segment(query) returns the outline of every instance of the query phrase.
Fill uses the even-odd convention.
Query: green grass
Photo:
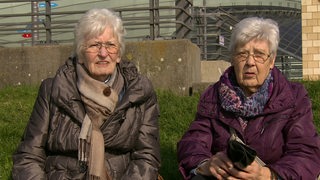
[[[39,87],[33,86],[20,86],[18,87],[9,87],[0,89],[0,169],[0,179],[10,179],[12,163],[11,156],[18,144],[30,115],[37,93]],[[195,114],[199,96],[198,94],[193,96],[178,96],[168,91],[157,91],[158,98],[161,112],[160,121],[161,154],[162,160],[161,175],[166,179],[182,179],[178,171],[178,166],[176,156],[176,144],[193,119]],[[313,103],[313,111],[316,125],[319,132],[320,132],[320,81],[312,82],[303,82],[308,91]]]
[[[194,118],[196,111],[197,102],[200,96],[193,96],[189,97],[177,96],[173,95],[173,93],[162,91],[157,92],[161,112],[160,119],[161,157],[162,161],[161,173],[164,179],[181,179],[178,170],[178,166],[176,156],[176,142],[180,139],[184,132],[188,127],[190,123]]]
[[[314,122],[317,128],[318,132],[320,132],[320,91],[319,93],[320,87],[320,81],[302,81],[302,82],[308,91],[309,96],[311,99],[312,103],[312,107],[314,119]]]
[[[37,94],[37,87],[8,87],[0,90],[0,163],[1,161],[0,170],[0,179],[9,179],[11,171],[12,165],[12,161],[11,156],[20,140],[29,117]]]

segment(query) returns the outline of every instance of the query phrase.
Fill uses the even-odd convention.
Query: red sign
[[[22,37],[25,38],[31,38],[32,36],[32,34],[30,33],[26,33],[22,34]]]

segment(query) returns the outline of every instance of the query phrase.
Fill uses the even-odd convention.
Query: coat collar
[[[285,78],[280,71],[280,70],[275,67],[274,67],[272,71],[272,73],[274,78],[274,82],[273,91],[269,100],[265,107],[264,114],[273,113],[275,113],[287,109],[291,106],[295,104],[294,96],[292,91],[290,82]]]
[[[51,96],[51,98],[56,105],[65,111],[76,120],[81,123],[82,123],[85,113],[84,107],[82,103],[80,95],[76,84],[77,78],[76,72],[75,68],[77,59],[75,58],[69,58],[64,65],[60,67],[53,81],[53,90]],[[125,86],[122,100],[117,104],[115,111],[119,111],[127,108],[135,104],[139,104],[144,102],[152,93],[152,87],[148,85],[147,81],[148,81],[145,77],[139,76],[137,69],[133,63],[126,61],[121,61],[118,65],[118,69],[123,75],[125,83],[124,86]]]
[[[236,117],[232,114],[223,110],[219,105],[219,95],[218,88],[220,85],[220,81],[212,85],[201,95],[200,102],[198,105],[198,113],[203,116],[210,118],[219,119],[220,123],[222,123],[228,126],[234,127],[235,129],[240,130],[241,128],[239,123],[235,119]],[[261,116],[265,116],[266,114],[275,113],[279,112],[292,107],[295,103],[293,94],[290,83],[282,74],[276,67],[272,69],[272,74],[274,79],[274,83],[272,93],[267,103]]]

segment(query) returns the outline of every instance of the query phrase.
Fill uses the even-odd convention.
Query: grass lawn
[[[22,86],[17,87],[9,87],[0,89],[0,171],[0,179],[10,179],[12,163],[11,156],[18,144],[22,135],[32,109],[34,101],[37,95],[38,87]],[[164,179],[181,179],[177,166],[176,153],[176,142],[178,141],[193,119],[196,111],[199,95],[189,96],[177,96],[170,92],[166,91],[157,91],[161,111],[160,122],[161,148],[162,164],[161,173]],[[307,88],[313,104],[313,111],[316,125],[319,133],[320,131],[320,81],[312,82],[303,82]]]

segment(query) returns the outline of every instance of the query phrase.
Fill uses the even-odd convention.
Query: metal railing
[[[234,15],[222,8],[209,8],[204,5],[203,7],[193,7],[192,0],[183,0],[175,1],[171,6],[160,4],[159,0],[149,0],[149,2],[140,7],[112,8],[122,19],[127,32],[126,41],[133,41],[167,39],[182,39],[186,38],[197,44],[201,51],[201,56],[202,60],[227,60],[230,58],[227,48],[229,42],[232,29],[238,20]],[[19,13],[0,13],[0,47],[44,45],[55,44],[69,44],[73,42],[73,30],[76,23],[85,10],[70,10],[58,11],[53,8],[51,0],[35,0],[31,1],[25,0],[17,0],[13,2],[22,6],[31,8]],[[289,79],[302,79],[302,59],[294,54],[283,49],[279,48],[279,55],[275,63]],[[39,3],[45,3],[45,8],[41,10],[39,8]],[[14,3],[11,1],[5,1],[1,0],[0,4],[7,3]],[[20,35],[27,35],[23,39]]]
[[[73,11],[53,11],[50,0],[40,1],[42,0],[27,1],[19,0],[15,2],[29,2],[32,11],[28,13],[20,13],[0,14],[0,36],[3,37],[15,35],[25,35],[25,38],[17,37],[4,40],[0,38],[0,47],[33,45],[59,43],[57,44],[70,43],[73,41],[73,29],[81,14],[85,13],[85,10]],[[128,32],[127,39],[130,40],[143,40],[147,39],[151,40],[160,39],[165,39],[186,38],[192,30],[192,4],[187,0],[178,1],[172,6],[159,6],[159,0],[149,0],[149,7],[119,8],[113,8],[114,11],[117,12],[122,19]],[[39,11],[38,6],[38,2],[45,2],[45,11]],[[8,3],[13,1],[0,1],[0,3]],[[12,19],[8,22],[4,22],[4,20],[9,18]]]
[[[237,22],[239,22],[238,16],[233,14],[248,13],[243,9],[248,9],[248,7],[239,6],[235,7],[226,7],[206,8],[202,7],[198,8],[194,8],[194,34],[192,37],[192,41],[198,45],[201,50],[201,60],[228,60],[231,58],[228,49],[230,42],[230,37],[232,30]],[[286,77],[290,79],[302,79],[302,59],[297,52],[301,49],[301,42],[297,44],[289,44],[294,39],[282,38],[283,46],[278,48],[276,64]],[[275,11],[267,11],[266,9],[275,9],[277,8],[268,6],[265,10],[258,10],[259,6],[255,11],[251,6],[253,15],[257,12],[260,14],[263,13],[272,13],[276,16],[285,14],[293,18],[299,16],[300,14],[299,10],[288,9],[279,7]],[[290,32],[296,36],[293,38],[301,37],[301,33],[294,33]],[[290,49],[292,52],[288,51],[286,48]],[[297,50],[292,48],[297,47]],[[290,33],[289,31],[285,32]]]
[[[286,77],[291,80],[301,80],[303,75],[302,69],[302,61],[291,56],[277,56],[275,64]]]

